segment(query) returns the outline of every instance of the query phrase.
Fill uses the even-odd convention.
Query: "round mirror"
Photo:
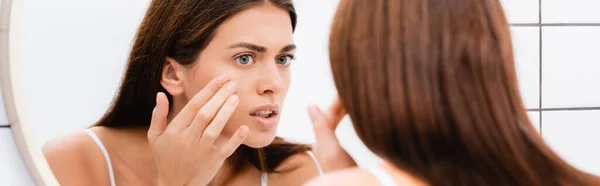
[[[20,153],[28,168],[34,180],[41,185],[58,185],[39,148],[40,146],[33,133],[34,131],[28,122],[26,115],[26,108],[23,102],[23,88],[20,82],[20,69],[16,62],[20,61],[20,43],[18,39],[20,36],[21,21],[23,8],[23,1],[17,0],[3,0],[1,4],[0,17],[0,82],[2,93],[2,98],[6,115],[6,119],[12,127],[13,135],[18,146]]]
[[[151,0],[99,0],[91,1],[69,0],[3,0],[0,45],[0,72],[2,80],[2,91],[8,115],[23,158],[38,185],[58,185],[41,151],[42,147],[48,140],[90,127],[107,111],[120,83],[134,37],[150,1]],[[315,103],[323,107],[327,106],[335,95],[336,90],[333,84],[328,61],[328,39],[331,20],[338,1],[302,1],[296,0],[295,4],[299,19],[293,38],[298,48],[296,52],[297,59],[291,69],[292,79],[276,135],[298,142],[311,143],[315,140],[307,110],[308,104]],[[355,135],[348,119],[345,119],[337,135],[342,138],[343,144],[361,165],[375,164],[379,160],[366,149]]]

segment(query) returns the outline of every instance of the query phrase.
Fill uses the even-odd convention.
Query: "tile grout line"
[[[539,26],[538,24],[539,32],[539,87],[539,101],[538,105],[540,110],[538,114],[539,114],[539,124],[540,136],[543,136],[543,125],[542,106],[542,74],[543,76],[542,69],[542,0],[538,0],[538,20]]]
[[[539,26],[548,27],[596,27],[600,26],[600,23],[511,23],[510,26],[513,27],[541,27]]]
[[[549,111],[600,111],[600,107],[566,107],[564,108],[553,108],[531,109],[527,109],[528,112],[532,112]]]

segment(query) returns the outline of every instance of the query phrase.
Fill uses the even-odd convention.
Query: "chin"
[[[275,138],[275,130],[262,132],[264,131],[253,131],[251,130],[250,132],[243,143],[243,144],[253,148],[260,148],[265,147],[272,143]]]

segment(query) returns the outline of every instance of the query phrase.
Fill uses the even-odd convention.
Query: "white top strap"
[[[86,133],[93,139],[104,155],[107,165],[108,169],[111,186],[115,186],[116,185],[115,182],[114,175],[110,158],[108,153],[105,147],[94,131],[90,129],[85,129]]]
[[[368,169],[369,172],[375,176],[382,186],[395,186],[396,184],[392,176],[384,169],[380,166],[373,166]]]
[[[316,165],[319,172],[320,177],[321,176],[323,175],[323,171],[316,157],[312,151],[307,151],[307,152],[311,157]]]
[[[267,186],[268,178],[267,173],[262,173],[261,178],[261,186]]]

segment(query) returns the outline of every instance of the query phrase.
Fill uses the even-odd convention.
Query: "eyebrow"
[[[256,51],[257,52],[263,53],[267,51],[267,48],[263,46],[261,46],[254,44],[245,42],[241,42],[229,46],[229,48],[245,48]],[[291,44],[284,47],[280,50],[280,53],[288,52],[293,50],[296,49],[296,45],[292,44]]]
[[[256,52],[260,52],[262,53],[267,51],[266,47],[261,46],[249,43],[243,42],[239,42],[241,43],[237,43],[230,46],[229,48],[245,48],[256,51]]]
[[[292,44],[288,45],[281,49],[279,53],[283,53],[291,51],[295,49],[296,49],[296,45]]]

